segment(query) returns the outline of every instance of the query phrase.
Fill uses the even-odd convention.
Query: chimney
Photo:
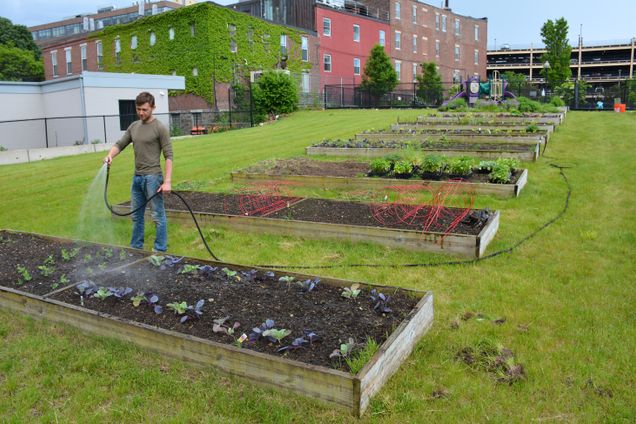
[[[450,9],[449,4],[449,0],[445,0],[444,3],[444,9]]]

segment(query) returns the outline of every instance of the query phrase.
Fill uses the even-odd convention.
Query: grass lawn
[[[501,210],[501,228],[486,253],[507,248],[563,210],[568,187],[553,164],[562,165],[573,190],[568,210],[562,218],[510,253],[471,265],[431,267],[393,267],[389,265],[444,260],[445,256],[405,251],[372,245],[231,232],[221,228],[205,228],[215,254],[225,261],[246,264],[343,265],[362,262],[387,265],[374,268],[342,268],[315,270],[316,274],[433,291],[435,298],[435,324],[389,383],[374,398],[362,421],[405,423],[436,422],[636,422],[636,289],[636,194],[636,114],[570,112],[551,139],[547,152],[538,162],[528,164],[530,179],[519,199],[478,198],[474,206]],[[161,357],[118,341],[84,335],[79,330],[0,312],[0,422],[255,422],[351,422],[348,414],[301,397],[253,386],[250,382]],[[99,183],[89,189],[101,166],[102,153],[0,167],[0,227],[126,245],[132,229],[129,220],[110,220],[101,199],[103,187]],[[305,147],[324,138],[348,137],[364,129],[384,127],[400,118],[414,118],[418,111],[305,111],[261,127],[176,141],[173,184],[185,182],[211,192],[231,189],[229,172],[261,160],[302,155]],[[485,341],[510,348],[525,369],[526,379],[511,385],[498,383],[493,375],[455,359],[464,347],[475,347]],[[127,200],[132,170],[132,149],[125,150],[112,164],[109,194],[111,203]],[[170,253],[207,258],[206,253],[194,227],[172,224],[170,228]],[[348,193],[302,190],[302,195],[348,197]]]

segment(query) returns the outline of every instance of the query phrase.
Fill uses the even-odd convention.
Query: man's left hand
[[[169,194],[171,191],[171,183],[169,182],[164,182],[158,189],[157,191],[160,192],[165,192],[163,193]]]

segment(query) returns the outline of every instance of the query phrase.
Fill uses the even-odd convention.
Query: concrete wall
[[[71,89],[45,92],[42,97],[43,106],[47,117],[52,117],[47,119],[48,147],[71,146],[77,144],[81,144],[86,143],[84,119],[80,118],[69,118],[83,115],[81,96],[81,88],[73,88]],[[39,147],[46,147],[46,139],[43,142]],[[56,117],[64,117],[59,119]]]
[[[14,86],[0,86],[0,121],[20,120],[29,119],[36,119],[44,117],[44,108],[41,100],[42,96],[39,87],[30,87],[22,92],[17,92]],[[41,147],[41,139],[44,132],[44,119],[40,120],[19,122],[4,122],[0,123],[0,146],[9,149],[23,149],[37,147]]]

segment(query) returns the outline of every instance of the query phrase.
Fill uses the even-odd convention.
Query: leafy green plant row
[[[466,156],[451,158],[440,155],[413,156],[409,158],[403,158],[398,155],[391,155],[376,159],[371,162],[369,176],[404,178],[419,177],[423,179],[440,179],[444,174],[467,177],[474,172],[489,173],[489,182],[504,184],[510,182],[513,171],[519,169],[520,161],[510,158],[501,158],[494,161],[478,161],[471,157]]]
[[[474,106],[469,107],[465,99],[461,98],[454,99],[439,107],[438,111],[468,111],[507,112],[514,116],[520,116],[524,113],[528,112],[539,113],[559,113],[558,106],[563,106],[562,101],[560,103],[558,98],[553,98],[550,103],[541,103],[525,97],[519,97],[515,99],[505,100],[499,103],[488,101],[478,101]]]

